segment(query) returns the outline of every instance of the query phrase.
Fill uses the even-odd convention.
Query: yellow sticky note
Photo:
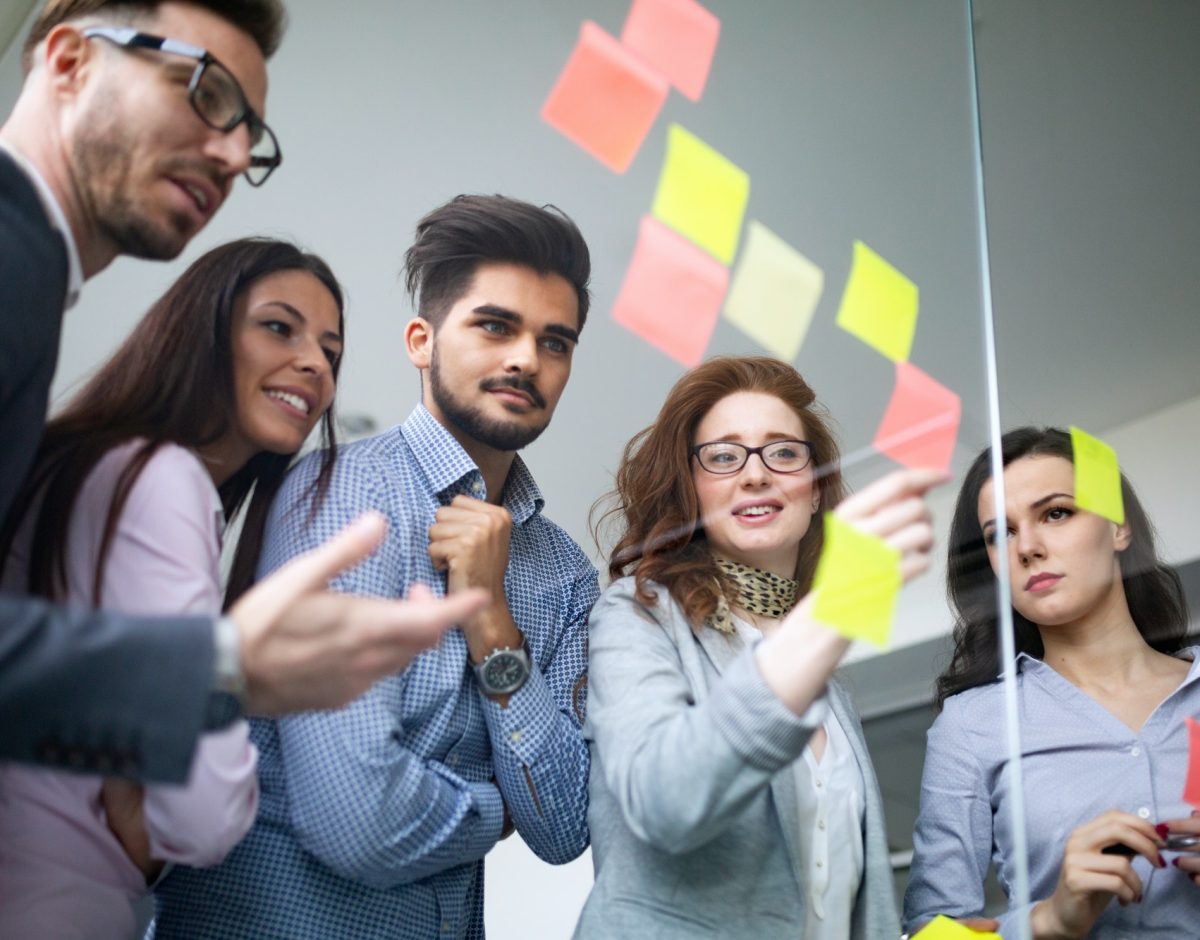
[[[724,309],[725,318],[778,358],[789,362],[795,359],[808,330],[824,286],[824,273],[820,268],[765,226],[752,219],[747,228],[747,237]]]
[[[974,931],[952,919],[939,915],[921,930],[913,936],[912,940],[1000,940],[1000,935],[993,932]]]
[[[837,325],[854,335],[893,361],[907,361],[910,353],[918,314],[919,295],[917,285],[859,240],[853,244],[853,262],[836,321]]]
[[[815,575],[813,589],[818,593],[812,617],[852,639],[864,639],[882,648],[890,638],[897,597],[901,585],[900,552],[877,538],[863,533],[828,512],[824,519],[824,544]]]
[[[1119,464],[1115,450],[1101,440],[1072,425],[1070,431],[1074,456],[1075,476],[1075,502],[1078,507],[1104,517],[1120,525],[1124,523],[1125,517],[1121,487]]]
[[[651,210],[654,216],[707,251],[728,266],[733,262],[749,193],[749,178],[746,173],[718,152],[677,124],[669,126],[666,156]]]

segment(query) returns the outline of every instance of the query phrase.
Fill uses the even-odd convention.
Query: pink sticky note
[[[615,172],[624,172],[634,158],[666,99],[669,88],[666,80],[616,39],[592,22],[583,22],[578,43],[540,111],[543,119]]]
[[[961,416],[961,402],[960,397],[908,362],[896,362],[896,382],[892,397],[874,439],[875,448],[905,466],[946,470],[952,457]]]
[[[633,0],[622,34],[621,41],[667,78],[673,86],[692,101],[698,101],[703,92],[713,59],[720,32],[720,21],[715,15],[694,0]]]
[[[613,308],[614,320],[688,368],[699,364],[713,332],[729,283],[729,270],[709,254],[652,217],[643,216],[634,255]]]
[[[1200,811],[1200,723],[1187,716],[1185,720],[1187,726],[1189,738],[1189,755],[1187,776],[1183,796],[1184,801]]]

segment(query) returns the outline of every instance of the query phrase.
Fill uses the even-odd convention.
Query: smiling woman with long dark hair
[[[1195,647],[1181,650],[1188,620],[1179,577],[1156,556],[1153,527],[1127,479],[1120,478],[1126,519],[1120,525],[1079,508],[1075,501],[1075,469],[1070,435],[1060,429],[1019,428],[1002,436],[1006,518],[995,519],[989,452],[981,453],[968,472],[958,498],[950,535],[948,593],[957,617],[953,663],[938,680],[937,702],[942,711],[929,733],[910,884],[905,899],[905,922],[915,930],[936,915],[971,916],[981,912],[986,871],[992,863],[1007,893],[1014,879],[1014,837],[1010,828],[1011,774],[1006,747],[995,718],[1003,711],[995,578],[998,551],[1008,551],[1017,658],[1020,733],[1032,906],[1001,915],[1001,933],[1014,937],[1018,918],[1030,917],[1034,938],[1193,936],[1200,921],[1200,893],[1187,877],[1200,871],[1200,857],[1178,857],[1178,868],[1167,865],[1170,833],[1200,832],[1181,796],[1187,767],[1186,717],[1200,714],[1200,670]]]
[[[31,477],[2,535],[3,586],[74,604],[142,614],[220,613],[220,533],[241,506],[247,506],[225,600],[231,602],[250,585],[261,545],[265,515],[294,455],[321,420],[327,440],[333,436],[331,409],[342,346],[342,292],[326,263],[286,242],[247,238],[216,248],[197,260],[152,308],[128,339],[48,427]],[[112,778],[7,767],[0,771],[0,936],[110,940],[131,936],[135,925],[130,906],[166,861],[208,866],[220,860],[253,823],[257,801],[256,754],[244,720],[200,738],[186,786],[135,786],[118,777],[126,772],[124,752],[136,742],[112,741],[107,758]]]

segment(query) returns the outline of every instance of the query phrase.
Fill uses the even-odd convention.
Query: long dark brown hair
[[[978,515],[979,493],[991,477],[991,449],[980,454],[969,468],[958,497],[952,521],[949,540],[947,594],[956,619],[953,635],[954,650],[950,666],[937,678],[935,703],[938,710],[950,695],[996,681],[1001,670],[996,585]],[[1130,545],[1117,556],[1129,611],[1139,632],[1153,649],[1170,653],[1180,648],[1187,634],[1188,612],[1181,582],[1175,570],[1158,559],[1154,528],[1126,477],[1121,474],[1121,487],[1127,523],[1131,531]],[[1055,456],[1074,463],[1070,434],[1060,429],[1023,427],[1005,433],[1001,439],[1003,467],[1025,457]],[[1015,650],[1041,659],[1045,652],[1038,627],[1013,609]]]
[[[654,595],[647,582],[653,581],[666,587],[696,629],[716,608],[720,590],[729,588],[712,556],[700,519],[699,503],[692,480],[691,453],[696,427],[711,408],[728,395],[744,391],[765,393],[779,398],[799,416],[813,448],[813,463],[819,476],[820,504],[801,543],[795,576],[803,593],[809,589],[823,541],[823,513],[840,503],[845,491],[840,471],[838,447],[825,409],[817,403],[815,393],[792,366],[769,357],[716,357],[687,373],[673,386],[654,423],[634,436],[626,446],[616,477],[616,489],[598,502],[592,512],[604,509],[593,529],[597,537],[606,522],[615,522],[621,532],[610,558],[609,575],[615,579],[634,571],[639,599],[651,604]]]
[[[217,247],[196,260],[154,305],[121,346],[48,425],[32,470],[0,534],[0,564],[9,557],[14,537],[31,506],[39,504],[30,551],[27,589],[33,594],[56,598],[66,589],[66,542],[72,512],[87,477],[109,450],[135,439],[144,440],[118,478],[107,514],[94,575],[93,603],[100,606],[104,567],[116,526],[134,483],[155,452],[167,442],[194,449],[218,441],[229,429],[236,413],[231,329],[235,302],[244,289],[269,274],[295,270],[311,273],[329,290],[339,310],[339,332],[344,336],[342,289],[324,261],[284,241],[250,237]],[[250,497],[225,596],[226,606],[253,583],[268,510],[294,455],[257,453],[218,488],[226,520],[231,520]],[[323,464],[312,494],[314,510],[328,488],[337,451],[332,405],[322,418]]]

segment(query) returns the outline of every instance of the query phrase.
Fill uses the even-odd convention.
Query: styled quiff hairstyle
[[[26,75],[32,70],[34,49],[57,25],[74,20],[104,18],[109,25],[133,26],[151,16],[164,0],[49,0],[39,14],[24,43],[22,50],[22,68]],[[281,0],[185,0],[188,4],[210,11],[249,35],[255,42],[267,60],[274,55],[280,45],[286,25],[286,14]]]
[[[996,578],[992,569],[978,515],[979,494],[991,477],[991,449],[979,453],[964,477],[951,524],[948,555],[947,596],[956,619],[953,635],[954,649],[950,666],[937,678],[935,702],[938,709],[950,695],[996,681],[1001,670]],[[1123,502],[1131,537],[1129,546],[1117,555],[1128,607],[1137,629],[1149,645],[1160,652],[1174,652],[1182,646],[1186,636],[1188,620],[1187,605],[1178,573],[1158,558],[1154,528],[1124,473],[1120,477]],[[1058,428],[1021,427],[1005,433],[1001,439],[1003,467],[1025,457],[1053,456],[1075,463],[1070,434]],[[1039,658],[1045,654],[1038,627],[1013,609],[1015,651]]]
[[[569,282],[577,293],[578,331],[584,326],[589,306],[590,255],[586,242],[573,220],[552,204],[542,207],[499,195],[460,195],[424,216],[417,224],[415,241],[405,254],[406,287],[420,316],[438,328],[453,305],[469,289],[479,265],[490,263],[510,263],[527,267],[540,275],[557,274]]]
[[[823,542],[823,513],[837,505],[845,495],[837,446],[826,410],[817,403],[815,393],[791,365],[769,357],[716,357],[685,374],[672,388],[654,423],[634,436],[626,446],[616,476],[616,488],[596,505],[608,504],[596,527],[597,534],[606,521],[615,520],[620,534],[610,559],[609,576],[615,579],[634,572],[640,601],[652,604],[655,592],[647,585],[652,581],[665,587],[697,630],[716,609],[719,593],[730,590],[711,553],[700,518],[700,508],[693,481],[691,449],[698,424],[719,401],[736,392],[759,392],[777,397],[798,415],[813,449],[814,476],[820,492],[819,507],[801,544],[795,575],[801,595],[809,590]]]

